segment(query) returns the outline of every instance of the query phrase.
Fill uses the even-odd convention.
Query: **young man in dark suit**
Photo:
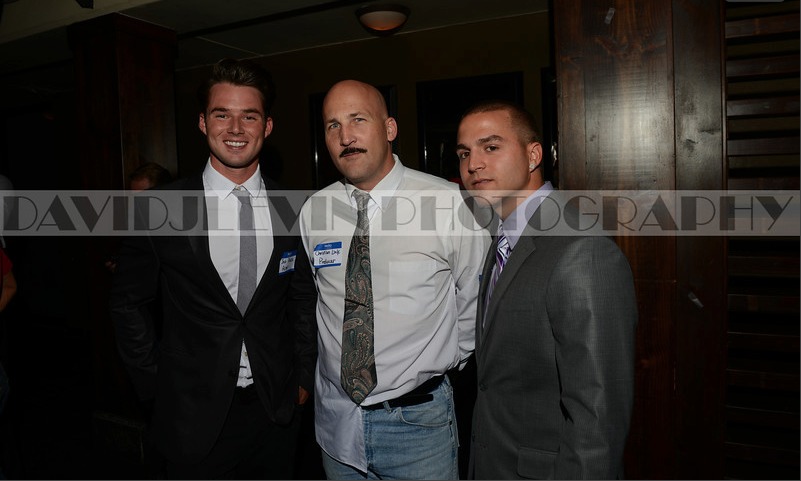
[[[206,137],[211,152],[203,172],[150,192],[166,196],[177,191],[199,199],[206,230],[179,235],[131,236],[122,246],[113,282],[110,304],[119,348],[141,400],[154,400],[151,433],[157,449],[167,458],[167,478],[291,479],[300,410],[312,388],[316,358],[315,289],[308,263],[297,236],[287,234],[279,207],[267,195],[279,187],[259,170],[259,153],[274,124],[270,115],[273,92],[269,74],[252,62],[225,59],[216,64],[209,80],[199,89],[200,104],[199,127]],[[160,289],[163,311],[163,334],[157,341],[148,305]],[[181,213],[175,221],[191,222],[191,213]]]
[[[471,470],[476,479],[613,479],[622,477],[622,458],[632,409],[634,360],[634,337],[637,313],[631,268],[619,248],[609,237],[582,235],[551,236],[540,226],[549,226],[560,217],[543,220],[548,214],[543,201],[554,194],[551,184],[542,178],[542,149],[532,116],[514,103],[487,102],[471,108],[462,118],[458,130],[457,149],[463,183],[475,198],[488,201],[500,219],[497,234],[486,257],[479,294],[476,344],[478,393],[474,413]],[[560,215],[570,217],[569,225],[577,225],[578,213],[566,207]]]

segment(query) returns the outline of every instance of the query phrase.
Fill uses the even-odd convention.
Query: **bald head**
[[[325,97],[323,104],[324,122],[328,120],[325,116],[326,108],[330,101],[339,100],[345,98],[358,99],[362,102],[372,107],[373,111],[383,119],[388,118],[388,111],[386,103],[383,96],[378,89],[371,85],[357,80],[343,80],[333,85],[329,90]]]
[[[354,185],[363,190],[370,190],[391,171],[395,164],[392,153],[391,144],[397,134],[397,124],[394,118],[388,116],[387,106],[382,94],[374,86],[354,80],[344,80],[333,85],[327,93],[323,103],[323,118],[327,147],[337,169]]]

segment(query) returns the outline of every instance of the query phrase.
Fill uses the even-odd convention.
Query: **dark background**
[[[427,169],[437,163],[418,153],[429,140],[426,87],[479,77],[522,72],[523,101],[544,126],[558,125],[551,133],[558,146],[558,185],[565,189],[720,190],[799,189],[798,1],[740,3],[705,0],[617,0],[613,20],[606,24],[609,2],[560,0],[548,12],[301,51],[258,59],[272,70],[279,88],[268,168],[273,177],[296,189],[315,187],[310,97],[345,75],[395,88],[400,129],[398,148],[406,165]],[[639,306],[635,404],[625,461],[630,478],[761,478],[790,479],[799,477],[799,238],[626,237],[617,239],[633,267]],[[32,479],[137,479],[157,476],[156,458],[141,444],[145,423],[116,352],[106,305],[109,274],[102,265],[114,244],[114,239],[6,236],[19,286],[18,296],[0,317],[0,357],[11,378],[11,397],[0,419],[0,465],[8,477]],[[36,102],[1,108],[0,169],[20,189],[122,189],[126,173],[145,160],[157,160],[181,176],[201,168],[206,159],[194,104],[194,89],[208,69],[173,71],[169,40],[140,25],[114,21],[94,37],[76,36],[76,59],[59,69],[75,79],[71,90],[39,93]],[[319,477],[319,459],[309,427],[298,461],[300,478]],[[460,375],[460,395],[469,398],[470,372]],[[462,400],[456,410],[463,416],[471,402]]]

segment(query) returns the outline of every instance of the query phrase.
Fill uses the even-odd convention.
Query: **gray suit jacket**
[[[610,238],[598,236],[543,237],[535,228],[536,213],[514,249],[495,287],[489,306],[484,302],[495,259],[496,239],[491,247],[485,262],[479,298],[476,348],[478,391],[474,414],[470,473],[478,479],[552,478],[559,479],[589,478],[600,479],[623,478],[622,457],[629,426],[633,396],[634,344],[637,310],[631,270],[625,256]],[[564,215],[577,216],[576,212],[567,210]]]

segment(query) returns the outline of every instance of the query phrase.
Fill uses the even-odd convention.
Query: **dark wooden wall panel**
[[[553,3],[559,134],[559,188],[572,190],[599,189],[663,190],[721,188],[723,146],[720,39],[722,34],[719,0],[586,1],[562,0]],[[641,237],[636,235],[616,238],[633,268],[640,312],[637,341],[635,405],[625,460],[629,478],[720,477],[720,421],[725,333],[722,313],[723,249],[720,239],[669,237]],[[711,440],[717,440],[718,458],[710,462],[700,447]],[[703,310],[690,300],[691,294],[703,300]]]
[[[673,479],[674,454],[672,447],[674,439],[670,421],[672,410],[671,397],[665,398],[666,384],[672,387],[672,325],[663,319],[674,316],[675,296],[675,283],[671,281],[636,280],[635,285],[638,299],[639,321],[637,333],[635,381],[636,388],[630,433],[627,442],[625,463],[626,477],[630,479]]]
[[[618,1],[610,2],[567,0],[554,3],[554,27],[559,129],[559,186],[563,189],[672,189],[674,185],[672,73],[669,38],[670,1]],[[635,478],[673,477],[673,411],[672,330],[675,289],[675,239],[670,237],[628,237],[617,239],[633,268],[640,309],[640,320],[637,332],[636,390],[634,411],[626,454],[627,476]]]
[[[622,236],[615,239],[626,255],[632,267],[636,280],[657,281],[667,280],[672,281],[676,278],[676,264],[670,260],[676,256],[676,243],[673,237]]]
[[[177,166],[175,132],[174,67],[177,44],[175,32],[119,14],[113,14],[72,25],[69,30],[69,36],[74,55],[78,106],[79,154],[84,170],[84,183],[87,188],[100,189],[124,188],[126,175],[142,163],[152,161],[163,165],[174,174]]]
[[[118,14],[113,14],[71,25],[68,32],[75,63],[77,153],[84,188],[94,190],[125,189],[127,175],[140,164],[150,161],[160,163],[174,173],[177,163],[175,133],[174,64],[177,42],[175,32]],[[91,333],[94,375],[94,400],[96,409],[136,417],[135,397],[116,350],[107,304],[110,275],[103,263],[116,251],[117,239],[94,236],[85,240],[89,281],[87,294],[89,314],[87,322]]]
[[[126,174],[142,163],[153,162],[161,164],[175,175],[177,170],[176,128],[173,71],[177,46],[174,32],[143,23],[135,29],[120,28],[118,35],[117,71],[121,73],[119,87],[120,108],[122,115],[122,155]]]
[[[665,2],[589,2],[594,4],[584,17],[584,67],[586,140],[586,173],[584,189],[671,189],[673,185],[673,117],[671,68],[669,64],[666,23],[664,19],[670,17],[670,6]]]

